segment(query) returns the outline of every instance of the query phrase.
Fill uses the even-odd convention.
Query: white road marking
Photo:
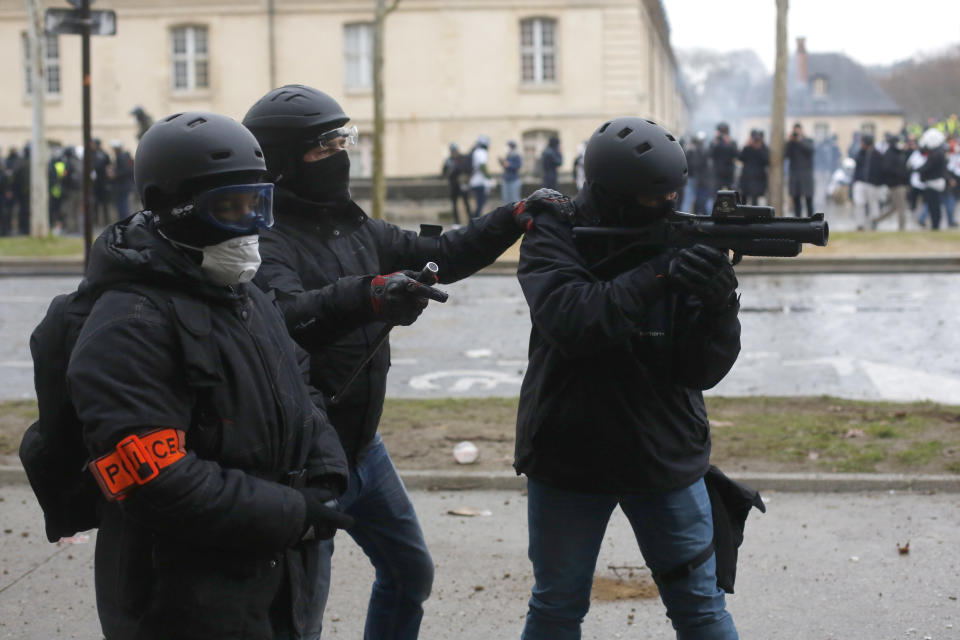
[[[476,386],[490,390],[500,384],[519,385],[522,381],[522,376],[513,375],[500,371],[474,370],[449,370],[420,375],[410,379],[409,384],[413,389],[424,391],[429,390],[433,391],[444,389],[454,392],[465,392]],[[446,379],[453,379],[452,385],[448,387],[436,383]]]
[[[890,400],[900,400],[904,401],[927,400],[948,404],[960,404],[960,378],[921,370],[865,360],[860,360],[859,364],[875,387],[882,398]]]
[[[477,358],[490,357],[493,353],[491,349],[479,348],[481,349],[471,349],[464,352],[464,355],[469,358]]]
[[[0,361],[0,367],[7,368],[22,368],[26,369],[33,368],[33,361]]]
[[[843,376],[851,375],[855,371],[857,361],[854,358],[838,356],[836,357],[830,357],[783,361],[781,364],[785,366],[815,366],[824,365],[833,367],[838,375]]]

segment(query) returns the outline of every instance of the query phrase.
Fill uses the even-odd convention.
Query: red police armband
[[[113,451],[98,458],[91,462],[90,469],[104,494],[111,501],[122,501],[134,487],[146,484],[157,477],[160,470],[172,464],[186,455],[184,431],[170,428],[156,430],[142,435],[131,435],[120,441]]]

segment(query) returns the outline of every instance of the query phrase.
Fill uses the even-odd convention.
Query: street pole
[[[32,237],[43,238],[49,236],[49,226],[48,213],[49,199],[47,168],[47,150],[45,130],[45,104],[46,80],[43,73],[45,61],[45,34],[43,18],[38,0],[26,0],[29,17],[28,44],[31,63],[30,71],[32,102],[31,152],[30,161],[30,226],[29,233]],[[27,230],[19,229],[20,234],[26,235]]]
[[[83,150],[83,221],[84,243],[84,269],[86,270],[89,260],[90,248],[92,244],[92,188],[91,179],[92,165],[91,118],[91,83],[90,60],[90,0],[83,0],[81,8],[82,34],[82,70]]]
[[[770,203],[779,215],[784,215],[784,185],[783,187],[786,107],[788,62],[787,45],[787,24],[788,0],[776,0],[777,10],[776,37],[776,56],[771,114],[770,156],[769,177]]]

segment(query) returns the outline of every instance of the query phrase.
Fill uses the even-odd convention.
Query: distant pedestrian
[[[153,118],[142,108],[144,107],[138,105],[131,110],[130,115],[133,115],[136,119],[138,128],[137,139],[140,140],[145,133],[153,124]]]
[[[464,209],[465,220],[469,219],[471,214],[468,183],[471,171],[471,158],[461,153],[456,143],[450,143],[448,148],[449,154],[445,160],[442,169],[442,176],[448,181],[448,194],[451,201],[454,225],[459,228],[460,220],[458,209],[458,202],[462,200]]]
[[[735,161],[738,156],[738,149],[736,143],[731,139],[728,123],[721,122],[716,127],[715,136],[708,153],[712,167],[712,172],[714,180],[714,190],[735,188]]]
[[[523,162],[520,154],[517,150],[517,143],[513,139],[507,142],[506,156],[498,159],[503,171],[501,187],[502,197],[504,204],[519,201],[521,198],[522,178],[520,174],[520,170]]]
[[[492,183],[487,166],[489,155],[488,151],[490,140],[486,134],[480,134],[471,152],[471,161],[472,173],[469,181],[469,185],[474,196],[475,208],[470,217],[476,218],[482,214]]]
[[[64,184],[66,173],[66,164],[63,158],[62,150],[54,147],[51,152],[47,167],[48,179],[48,218],[50,231],[55,235],[60,235],[63,231],[63,221],[61,208],[64,192]]]
[[[814,156],[815,188],[814,205],[819,206],[825,204],[828,193],[826,188],[832,175],[839,167],[842,154],[837,143],[837,136],[834,134],[825,138],[816,145]]]
[[[939,230],[940,228],[943,200],[943,195],[947,185],[946,176],[946,159],[943,147],[945,140],[944,134],[935,128],[928,128],[919,140],[920,151],[924,158],[923,164],[918,167],[918,174],[923,187],[923,200],[929,212],[932,230]]]
[[[769,149],[765,143],[763,131],[755,128],[751,132],[749,140],[742,149],[739,156],[742,163],[742,169],[740,179],[740,191],[745,200],[748,200],[750,204],[757,205],[760,197],[766,196],[768,181]]]
[[[557,136],[553,136],[549,139],[547,147],[542,151],[540,159],[542,172],[542,188],[557,189],[558,169],[562,165],[563,157],[560,148],[560,141]]]
[[[706,215],[712,195],[713,181],[709,157],[704,146],[706,138],[705,132],[699,131],[693,136],[690,146],[685,150],[688,163],[688,174],[691,187],[693,200],[692,213],[699,215]]]
[[[573,175],[577,192],[581,191],[585,183],[584,156],[586,146],[586,142],[581,142],[578,146],[576,155],[573,162]]]
[[[884,176],[883,157],[875,147],[873,134],[863,134],[861,138],[861,148],[855,159],[857,164],[854,175],[853,190],[854,215],[857,230],[863,230],[868,228],[875,229],[877,220],[880,214],[880,205],[884,182]]]
[[[94,207],[93,216],[93,226],[105,226],[111,222],[109,206],[110,201],[109,195],[110,171],[111,160],[106,151],[102,148],[100,139],[94,139],[91,161],[94,173],[93,184]]]
[[[828,197],[832,202],[845,208],[850,204],[851,198],[851,190],[856,161],[851,158],[847,157],[842,159],[840,167],[833,172],[827,189]]]
[[[786,141],[785,158],[789,163],[789,193],[793,201],[794,213],[796,217],[802,216],[802,206],[805,202],[808,216],[813,216],[813,199],[814,187],[813,166],[814,144],[812,140],[804,135],[802,126],[799,122],[794,124],[790,138]]]
[[[31,161],[30,146],[26,145],[21,159],[13,170],[13,186],[14,196],[17,202],[18,234],[23,235],[31,235],[31,211],[30,194],[31,172]]]
[[[134,181],[133,160],[130,154],[123,147],[119,140],[111,141],[111,147],[114,152],[112,185],[115,204],[117,211],[117,219],[122,220],[128,217],[131,212],[130,202],[134,187]]]
[[[896,214],[898,223],[898,229],[902,231],[906,228],[906,221],[908,209],[907,193],[909,186],[909,171],[906,164],[906,155],[903,143],[896,134],[888,133],[886,136],[887,148],[882,155],[882,168],[883,182],[888,190],[888,203],[886,208],[872,224],[875,229],[878,222]]]

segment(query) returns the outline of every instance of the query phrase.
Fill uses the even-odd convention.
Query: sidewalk
[[[913,493],[798,493],[763,492],[767,513],[751,512],[739,556],[735,593],[726,602],[742,637],[769,640],[872,640],[891,638],[960,639],[960,571],[956,551],[960,542],[960,514],[956,495]],[[432,640],[483,640],[519,637],[533,580],[527,549],[527,497],[519,491],[414,491],[410,492],[436,567],[433,590],[425,608],[420,637]],[[93,563],[96,531],[59,546],[46,543],[39,510],[27,487],[0,487],[4,524],[0,538],[0,639],[100,638],[94,598]],[[675,637],[625,516],[617,509],[611,519],[597,563],[591,608],[583,627],[583,638],[666,640]],[[332,584],[324,622],[324,639],[360,638],[374,572],[362,551],[343,533],[337,534]],[[489,515],[462,517],[449,512],[468,509]]]

